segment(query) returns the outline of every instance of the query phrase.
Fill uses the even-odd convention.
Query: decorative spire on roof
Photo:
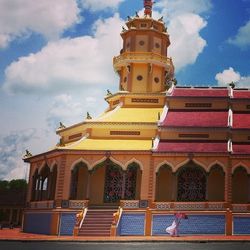
[[[151,17],[152,15],[152,7],[154,3],[152,0],[144,0],[144,6],[145,10],[144,8],[144,13],[147,17],[147,15]]]

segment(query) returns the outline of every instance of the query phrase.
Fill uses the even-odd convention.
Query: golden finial
[[[151,0],[144,0],[144,13],[146,17],[147,15],[151,17],[152,15],[152,7],[154,2]]]

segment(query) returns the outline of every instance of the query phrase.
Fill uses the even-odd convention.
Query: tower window
[[[138,75],[137,78],[138,81],[140,81],[144,78],[140,75]]]
[[[155,46],[156,48],[160,48],[160,44],[158,43],[156,43]]]
[[[124,82],[127,82],[127,77],[124,77]]]
[[[154,79],[155,83],[159,83],[159,81],[160,81],[158,77],[155,77]]]
[[[142,28],[146,28],[147,26],[147,24],[146,23],[142,23],[141,26]]]
[[[140,42],[139,40],[139,45],[143,46],[145,43],[145,42],[141,40]]]

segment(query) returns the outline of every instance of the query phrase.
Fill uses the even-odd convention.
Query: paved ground
[[[116,249],[123,250],[184,250],[221,250],[250,250],[250,243],[238,242],[239,243],[223,242],[198,243],[184,242],[158,242],[150,243],[152,242],[128,243],[97,243],[75,242],[14,242],[0,241],[0,249],[3,250],[50,250],[68,250],[66,249],[75,250],[118,250]]]
[[[83,237],[61,236],[42,235],[36,234],[29,234],[21,232],[20,229],[14,228],[16,229],[6,229],[0,230],[0,241],[21,241],[25,242],[36,241],[57,241],[70,242],[74,241],[81,242],[197,242],[201,243],[210,242],[247,242],[248,246],[250,250],[250,235],[246,236],[218,236],[214,235],[209,236],[205,235],[201,236],[182,236],[178,237],[162,236],[147,236],[149,237],[141,236],[131,236],[109,237]],[[3,249],[0,247],[1,250]]]

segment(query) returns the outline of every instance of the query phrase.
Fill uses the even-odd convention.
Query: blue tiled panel
[[[50,234],[51,232],[51,213],[27,213],[29,214],[25,214],[24,227],[24,232],[30,233],[45,234]]]
[[[194,235],[205,234],[225,234],[225,216],[223,215],[189,215],[187,220],[182,220],[179,227],[179,233],[182,234]],[[166,215],[154,215],[153,218],[153,223],[152,234],[155,235],[160,235],[167,234],[165,230],[166,228],[167,227],[171,225],[174,219],[174,216]]]
[[[153,215],[152,235],[162,235],[166,234],[166,227],[172,224],[173,220],[173,216],[171,215]]]
[[[233,219],[233,234],[250,234],[250,217],[242,217],[234,216]]]
[[[120,235],[144,235],[144,234],[145,214],[129,214],[123,213],[120,222]]]
[[[60,235],[73,235],[73,231],[76,220],[76,213],[65,213],[61,214],[61,216],[60,231]]]

